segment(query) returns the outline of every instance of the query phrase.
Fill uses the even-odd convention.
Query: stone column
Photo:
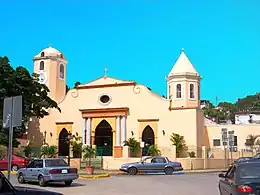
[[[127,140],[127,136],[126,123],[126,116],[123,116],[121,120],[121,125],[122,123],[121,130],[121,146],[125,145],[124,144],[124,140],[125,142]]]
[[[121,128],[120,117],[119,115],[116,119],[116,146],[121,146]]]
[[[84,117],[82,120],[82,143],[85,144],[86,144],[86,120]]]
[[[87,133],[86,138],[86,144],[89,146],[91,146],[91,118],[87,118],[87,126],[86,135]]]
[[[122,117],[118,116],[116,118],[116,143],[114,147],[113,155],[115,158],[119,158],[122,157],[122,153],[121,138],[121,118]]]

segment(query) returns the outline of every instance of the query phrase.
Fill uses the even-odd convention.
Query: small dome
[[[50,56],[57,57],[62,57],[63,59],[63,54],[56,49],[51,46],[50,46],[47,48],[43,49],[40,53],[35,56],[36,57],[46,57]]]

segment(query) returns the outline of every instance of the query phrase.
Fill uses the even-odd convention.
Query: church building
[[[163,156],[167,156],[171,155],[172,142],[170,140],[171,133],[176,133],[183,136],[189,149],[194,150],[198,158],[201,154],[199,149],[204,145],[204,117],[200,105],[200,83],[201,77],[192,64],[183,50],[177,60],[173,67],[169,66],[170,71],[167,78],[167,98],[163,97],[153,92],[147,87],[132,80],[123,80],[105,76],[96,79],[85,84],[81,84],[74,88],[67,91],[66,84],[67,68],[68,61],[63,53],[50,46],[50,47],[43,50],[33,58],[34,66],[34,72],[40,75],[39,81],[50,89],[49,96],[58,103],[61,112],[55,109],[48,109],[49,115],[38,121],[33,119],[29,124],[28,139],[35,146],[40,146],[45,142],[51,145],[58,145],[58,156],[68,156],[69,152],[69,146],[63,141],[69,134],[81,136],[83,144],[96,147],[97,151],[102,147],[104,156],[111,156],[115,158],[127,157],[123,153],[124,147],[123,141],[133,137],[137,140],[146,144],[155,145],[161,150]]]

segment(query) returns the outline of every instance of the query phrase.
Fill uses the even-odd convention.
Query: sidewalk
[[[187,170],[181,171],[185,174],[206,173],[216,173],[228,170],[226,169],[202,169],[200,170]],[[94,173],[97,175],[100,175],[108,173],[110,175],[125,174],[127,174],[118,170],[102,170],[96,169],[95,171],[94,169]],[[81,175],[86,175],[85,171],[84,170],[80,170],[79,173]]]

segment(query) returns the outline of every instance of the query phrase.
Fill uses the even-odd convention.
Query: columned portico
[[[104,109],[89,109],[79,110],[82,112],[83,122],[83,128],[82,131],[84,132],[82,138],[83,136],[83,144],[89,145],[94,144],[93,140],[91,139],[97,139],[95,138],[96,126],[100,123],[96,121],[99,121],[106,120],[110,125],[112,129],[114,141],[113,142],[113,157],[118,158],[122,157],[123,153],[123,142],[127,139],[126,136],[126,117],[128,113],[129,108],[106,108]]]
[[[116,118],[116,146],[121,146],[121,118],[122,117],[118,116]]]
[[[89,118],[91,117],[87,118],[87,126],[86,135],[87,133],[86,138],[86,144],[87,146],[91,146],[91,118]]]
[[[127,139],[127,135],[126,124],[126,116],[122,116],[121,121],[121,146],[124,146],[124,141],[128,140]]]

